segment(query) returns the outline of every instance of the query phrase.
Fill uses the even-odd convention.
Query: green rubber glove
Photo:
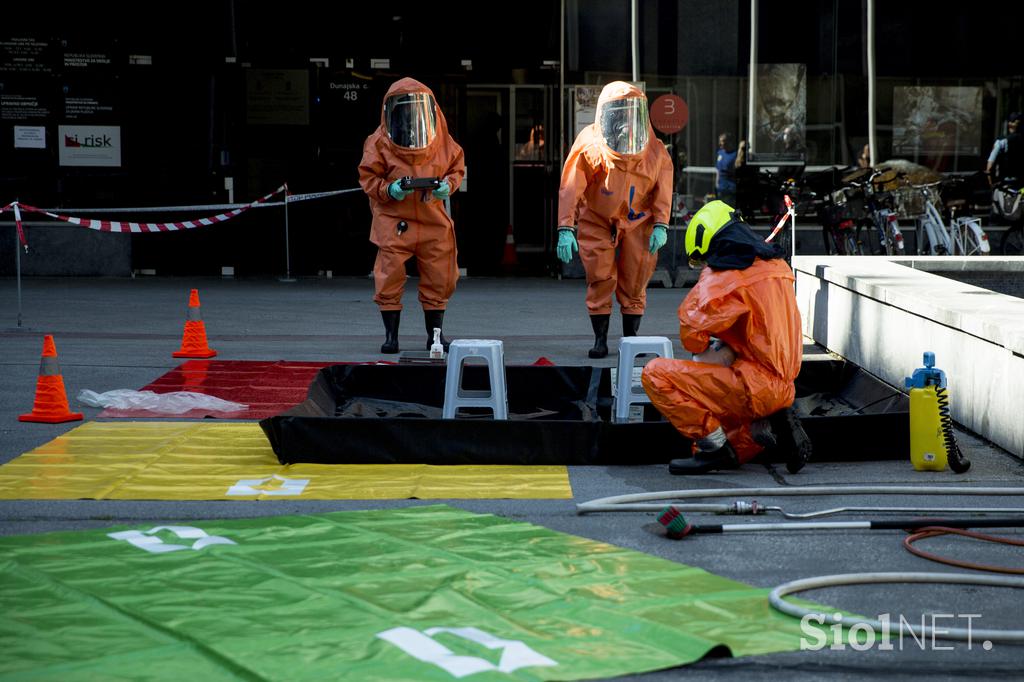
[[[401,180],[396,180],[390,184],[388,188],[388,193],[395,201],[403,201],[408,195],[412,193],[412,190],[403,190],[401,187]]]
[[[658,250],[664,246],[667,240],[667,226],[663,224],[655,224],[649,241],[649,249],[651,254],[655,254]]]
[[[571,227],[561,226],[558,229],[558,241],[556,250],[557,256],[562,262],[568,264],[572,259],[574,251],[579,252],[578,244],[575,236],[574,231]]]
[[[434,197],[442,201],[450,196],[451,190],[449,183],[446,179],[442,179],[440,186],[432,191]]]

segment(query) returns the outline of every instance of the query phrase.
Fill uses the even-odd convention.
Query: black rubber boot
[[[595,336],[595,343],[593,348],[589,350],[588,355],[591,359],[603,358],[608,355],[607,337],[610,317],[610,314],[602,315],[590,315],[590,319]]]
[[[384,354],[395,354],[399,352],[398,332],[401,312],[400,310],[388,311],[382,310],[381,314],[384,324],[386,335],[385,341],[380,348],[380,352]]]
[[[807,462],[811,459],[813,448],[810,438],[804,430],[794,409],[790,407],[772,414],[768,419],[777,442],[776,447],[770,450],[770,454],[785,461],[788,473],[794,474],[801,470]]]
[[[695,475],[704,474],[715,470],[734,469],[739,467],[738,457],[730,443],[726,441],[724,445],[713,451],[698,451],[690,458],[670,460],[669,473],[675,475]]]
[[[622,336],[625,337],[638,335],[639,328],[643,315],[622,314]]]
[[[444,336],[443,327],[444,310],[424,310],[424,315],[427,337],[426,350],[429,350],[433,343],[433,329],[437,328],[442,329],[440,340],[445,352],[447,353],[451,342]]]

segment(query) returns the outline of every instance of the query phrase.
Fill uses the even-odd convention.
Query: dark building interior
[[[459,3],[440,11],[430,3],[295,3],[273,8],[237,0],[141,5],[117,0],[88,6],[63,2],[7,6],[0,53],[0,201],[61,208],[192,206],[250,202],[285,183],[294,195],[356,188],[362,143],[379,122],[383,93],[398,77],[413,76],[432,88],[467,159],[466,187],[451,200],[462,266],[474,275],[551,273],[553,218],[561,163],[574,132],[568,93],[572,87],[633,78],[629,0],[525,0],[513,4]],[[228,265],[239,275],[366,275],[373,261],[367,201],[359,191],[289,204],[288,208],[255,209],[216,227],[164,234],[66,236],[70,227],[46,228],[48,218],[35,218],[28,229],[37,247],[24,256],[23,272],[30,274],[218,274]],[[907,85],[968,86],[982,89],[977,149],[936,161],[941,170],[978,170],[1008,111],[1021,108],[1022,75],[1017,21],[1003,21],[1008,5],[992,1],[946,9],[921,0],[877,4],[876,41],[879,140],[885,154],[892,154],[893,89]],[[688,128],[665,138],[677,161],[677,171],[711,165],[718,130],[743,131],[751,27],[749,0],[638,0],[638,72],[651,97],[674,91],[691,103]],[[815,164],[848,164],[868,137],[865,3],[834,0],[800,3],[763,0],[758,5],[758,63],[806,65],[808,138],[815,137]],[[62,126],[117,126],[121,155],[116,165],[64,165],[56,148]],[[18,146],[16,127],[45,128],[45,148]],[[154,222],[185,219],[176,213],[126,213],[112,219]],[[510,224],[519,253],[515,269],[502,259]],[[0,224],[4,255],[15,243],[8,212]],[[539,125],[549,133],[542,149],[522,153]],[[12,274],[11,257],[0,257],[0,274]],[[185,214],[188,219],[223,212],[213,209]]]

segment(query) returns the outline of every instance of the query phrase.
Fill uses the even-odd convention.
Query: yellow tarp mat
[[[257,423],[161,422],[89,422],[0,467],[0,499],[266,500],[381,499],[470,499],[493,498],[534,499],[568,499],[573,497],[565,466],[467,465],[438,466],[411,464],[362,465],[280,464]]]

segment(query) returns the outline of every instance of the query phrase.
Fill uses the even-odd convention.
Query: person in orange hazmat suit
[[[595,345],[588,353],[590,358],[602,358],[608,354],[607,335],[614,292],[622,314],[623,336],[636,336],[646,305],[646,286],[656,266],[658,251],[667,241],[667,225],[670,217],[673,181],[673,163],[663,143],[656,138],[649,123],[646,95],[634,85],[618,81],[605,85],[598,99],[595,121],[579,133],[563,166],[559,193],[557,257],[564,263],[570,263],[574,252],[578,250],[587,278],[586,304],[595,336]]]
[[[385,329],[385,341],[381,348],[382,354],[399,352],[398,332],[402,307],[401,300],[406,279],[405,262],[415,256],[419,275],[419,300],[424,311],[428,351],[432,341],[432,329],[442,328],[445,309],[458,279],[456,242],[453,222],[445,208],[444,200],[460,186],[465,172],[464,151],[450,136],[445,118],[430,88],[411,78],[401,78],[389,88],[383,102],[380,126],[366,139],[359,168],[360,184],[369,199],[372,215],[370,240],[378,249],[373,271],[375,290],[374,301],[380,309]],[[403,186],[402,178],[436,178],[440,181],[433,188],[413,189]],[[443,348],[448,349],[448,340],[442,337]]]
[[[811,456],[811,443],[792,408],[802,357],[801,321],[794,290],[794,276],[782,249],[759,238],[730,206],[721,201],[710,201],[695,214],[687,227],[684,246],[692,264],[703,264],[699,278],[678,309],[682,346],[695,355],[693,360],[655,358],[642,371],[642,385],[654,405],[682,434],[694,441],[694,456],[670,461],[671,474],[696,474],[740,466],[768,447],[783,458],[790,473],[797,473]]]

